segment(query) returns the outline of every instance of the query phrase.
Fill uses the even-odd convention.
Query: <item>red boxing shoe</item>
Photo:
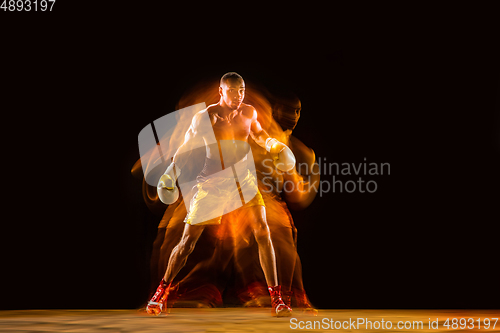
[[[281,286],[277,285],[279,286],[272,287],[268,287],[269,292],[271,296],[272,310],[272,312],[273,316],[282,317],[291,316],[292,309],[287,305],[285,303],[282,298],[281,291]]]
[[[167,297],[169,293],[170,285],[171,284],[167,284],[162,278],[162,280],[156,291],[156,292],[148,303],[147,307],[146,308],[146,312],[151,315],[158,315],[162,312],[164,305],[166,306]]]

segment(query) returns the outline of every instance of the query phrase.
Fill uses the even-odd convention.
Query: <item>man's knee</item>
[[[254,231],[254,235],[258,243],[270,241],[270,231],[268,226],[266,222],[264,221],[260,221],[259,223],[255,224]]]

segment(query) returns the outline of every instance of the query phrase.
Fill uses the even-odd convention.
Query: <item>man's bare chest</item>
[[[251,125],[251,120],[240,113],[233,118],[229,118],[225,119],[215,115],[212,121],[212,125],[216,139],[219,140],[236,140],[247,141],[248,137],[250,133]]]

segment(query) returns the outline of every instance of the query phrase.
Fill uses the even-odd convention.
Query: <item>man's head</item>
[[[245,93],[245,84],[243,78],[238,74],[234,72],[230,72],[222,76],[220,83],[219,92],[221,99],[229,108],[234,109],[238,109],[243,101]]]
[[[290,92],[282,93],[274,97],[273,114],[273,118],[280,124],[283,130],[292,130],[295,128],[300,117],[301,107],[301,103],[299,98],[294,94]]]

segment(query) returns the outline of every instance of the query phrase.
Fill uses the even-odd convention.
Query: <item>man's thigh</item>
[[[268,226],[266,218],[266,207],[264,206],[257,205],[255,206],[245,207],[241,209],[240,216],[241,216],[239,220],[250,227],[254,231],[263,229],[268,231]]]

